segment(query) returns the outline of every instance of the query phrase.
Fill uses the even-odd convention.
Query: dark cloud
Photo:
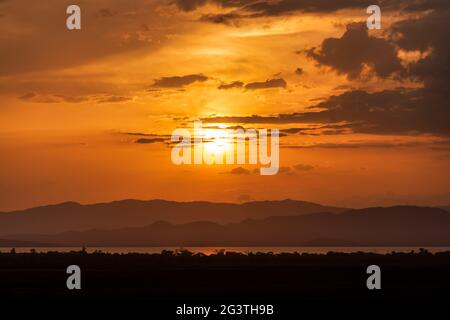
[[[406,1],[407,0],[403,1],[403,10],[410,11],[416,11],[423,12],[429,10],[448,10],[449,6],[449,4],[448,0],[424,0]],[[387,0],[385,3],[387,9],[391,8],[390,7],[389,3]],[[395,10],[396,4],[396,2],[402,2],[400,1],[395,1],[392,5]]]
[[[131,136],[146,137],[151,137],[150,140],[154,139],[158,139],[162,140],[158,142],[161,142],[166,140],[170,140],[171,136],[172,135],[162,134],[145,133],[139,132],[120,132],[120,134]],[[157,142],[159,141],[155,141],[153,142]]]
[[[442,39],[450,39],[450,2],[447,1],[447,10],[433,11],[427,15],[420,18],[401,21],[394,24],[391,29],[391,33],[397,44],[400,48],[409,51],[414,50],[418,50],[422,52],[430,51],[429,55],[424,57],[417,62],[409,67],[409,75],[423,81],[428,94],[437,93],[444,95],[448,98],[448,88],[450,81],[450,42]]]
[[[292,171],[290,167],[285,166],[281,166],[280,168],[279,166],[278,174],[292,174]]]
[[[272,79],[261,82],[253,82],[243,85],[245,84],[241,81],[235,81],[231,83],[227,84],[222,84],[217,88],[220,89],[226,89],[241,88],[243,87],[248,90],[268,89],[271,88],[286,88],[287,84],[285,80],[281,78],[277,79]]]
[[[175,0],[174,3],[180,10],[185,11],[192,11],[208,3],[212,3],[224,8],[242,7],[250,3],[253,3],[259,0]]]
[[[117,103],[130,101],[134,98],[126,96],[107,95],[103,95],[99,97],[95,96],[87,95],[83,95],[49,94],[39,94],[34,92],[30,92],[19,97],[19,99],[30,101],[38,103],[60,103],[64,102],[71,103],[78,103],[85,102],[90,100],[94,101],[98,103]]]
[[[207,14],[203,15],[200,19],[201,21],[213,23],[217,24],[236,25],[237,25],[236,21],[241,18],[241,15],[237,13],[231,12],[230,13],[218,14]]]
[[[287,129],[282,129],[281,128],[280,133],[291,134],[296,134],[303,131],[307,130],[307,128],[289,128]]]
[[[27,93],[19,97],[19,99],[25,100],[29,100],[32,99],[37,96],[36,93],[32,92],[28,93]]]
[[[448,7],[448,0],[380,0],[376,1],[368,0],[342,0],[338,1],[320,0],[279,0],[277,1],[267,0],[176,0],[177,4],[180,9],[186,11],[196,10],[195,9],[208,3],[214,3],[221,7],[236,8],[232,12],[207,14],[201,20],[215,23],[232,24],[241,19],[247,19],[263,17],[285,16],[300,12],[311,13],[330,13],[345,9],[358,9],[365,10],[369,5],[378,4],[384,11],[401,10],[420,12],[436,9],[442,10]]]
[[[346,9],[359,9],[364,10],[370,5],[376,4],[380,6],[384,12],[391,11],[425,12],[429,10],[443,10],[447,9],[449,4],[447,0],[380,0],[376,1],[368,0],[341,0],[337,1],[321,0],[175,0],[175,3],[180,10],[185,11],[192,11],[207,4],[214,4],[221,8],[227,8],[226,12],[205,14],[200,20],[214,23],[218,23],[230,25],[239,25],[239,20],[266,17],[286,16],[300,12],[311,13],[330,13]],[[230,12],[229,8],[234,8]]]
[[[139,132],[118,132],[118,134],[123,135],[134,137],[136,137],[136,140],[133,140],[134,143],[139,144],[145,144],[164,143],[170,146],[171,142],[171,135],[165,134],[158,134]]]
[[[196,9],[201,6],[205,5],[208,1],[209,0],[175,0],[174,2],[179,9],[185,11],[192,11]]]
[[[313,59],[321,65],[329,66],[340,73],[344,73],[351,79],[359,77],[365,65],[370,66],[376,75],[384,78],[402,70],[402,66],[396,52],[394,45],[385,39],[369,36],[367,26],[363,23],[354,23],[347,26],[347,29],[341,38],[328,38],[324,40],[319,48],[312,48],[306,51],[306,55]]]
[[[155,134],[151,134],[138,132],[123,132],[122,134],[126,135],[135,136],[155,136]]]
[[[305,71],[301,68],[299,67],[295,70],[295,74],[300,75],[302,75],[304,72]]]
[[[355,132],[378,133],[428,133],[442,135],[450,135],[450,110],[448,102],[450,98],[448,87],[450,80],[450,42],[441,40],[450,38],[450,1],[445,10],[434,11],[415,19],[408,19],[395,23],[390,30],[390,41],[369,37],[366,31],[361,28],[350,27],[341,39],[328,39],[323,42],[320,53],[311,53],[318,62],[329,66],[352,77],[359,75],[362,63],[368,63],[372,65],[375,73],[382,77],[386,76],[400,70],[399,63],[394,46],[409,51],[430,52],[416,62],[408,65],[406,69],[401,71],[401,76],[406,79],[412,79],[423,83],[423,88],[406,90],[402,88],[372,93],[356,90],[349,91],[337,96],[330,97],[316,106],[325,110],[315,114],[307,113],[300,116],[306,120],[330,122],[337,121],[348,121],[352,123],[351,128]],[[358,49],[364,51],[363,43],[370,44],[367,48],[372,48],[373,53],[358,54]],[[344,54],[348,54],[347,58],[343,59]]]
[[[244,7],[244,11],[250,12],[257,16],[276,16],[285,15],[299,11],[306,12],[320,12],[324,13],[329,12],[334,12],[343,9],[362,8],[366,8],[374,2],[370,0],[343,0],[339,1],[319,0],[281,0],[279,1],[261,1],[255,2]]]
[[[314,166],[305,164],[297,164],[293,166],[294,169],[298,171],[309,171],[315,168]]]
[[[244,85],[244,83],[240,81],[234,81],[234,82],[227,84],[222,84],[217,88],[220,89],[225,89],[242,88]]]
[[[135,141],[135,143],[142,144],[149,144],[161,142],[164,142],[168,139],[162,138],[140,138]]]
[[[226,129],[231,130],[245,130],[247,129],[243,127],[238,125],[239,126],[227,126]]]
[[[190,119],[190,117],[188,116],[181,116],[177,117],[173,117],[172,120],[177,121],[185,121]]]
[[[450,109],[449,105],[450,95],[448,88],[450,81],[450,42],[441,39],[450,39],[450,9],[442,11],[434,11],[415,19],[408,19],[395,23],[390,31],[390,39],[382,39],[369,36],[364,28],[357,24],[352,24],[341,38],[330,38],[325,40],[319,49],[309,50],[310,56],[323,65],[329,66],[351,78],[359,76],[364,64],[371,65],[375,74],[381,77],[386,77],[395,73],[400,79],[415,80],[423,87],[413,89],[401,88],[372,92],[352,89],[337,95],[333,95],[307,108],[308,112],[262,116],[258,115],[244,116],[215,117],[202,120],[208,123],[216,122],[249,124],[262,123],[273,124],[306,123],[328,124],[330,126],[318,134],[340,134],[348,132],[379,134],[431,134],[445,136],[450,135]],[[416,62],[412,62],[402,70],[395,47],[409,51],[416,50],[429,53]]]
[[[277,79],[273,79],[267,80],[264,82],[255,82],[249,83],[245,85],[245,89],[250,90],[264,89],[273,88],[286,88],[287,84],[285,80],[281,78]]]
[[[294,149],[308,149],[312,148],[335,149],[349,149],[372,148],[397,148],[412,147],[416,147],[422,144],[418,142],[409,142],[387,141],[350,141],[352,142],[336,143],[319,143],[308,145],[282,145],[281,148]]]
[[[207,123],[235,123],[258,124],[281,123],[291,123],[302,122],[292,118],[296,118],[297,113],[291,114],[282,114],[274,116],[261,116],[257,115],[247,116],[221,116],[205,118],[201,118],[201,121]]]
[[[213,3],[223,8],[237,8],[230,13],[234,15],[228,19],[224,19],[223,22],[229,22],[230,19],[278,16],[291,14],[297,12],[317,12],[324,13],[333,12],[341,9],[366,8],[374,2],[367,0],[342,0],[338,1],[320,0],[284,0],[274,1],[268,0],[264,1],[260,0],[176,0],[175,2],[179,9],[185,11],[191,11],[208,3]],[[405,2],[406,0],[393,1],[397,3]],[[224,16],[227,14],[217,14],[216,17]],[[215,19],[210,20],[214,22]],[[222,18],[216,18],[220,20]]]
[[[122,96],[111,96],[100,99],[96,102],[101,103],[115,103],[126,102],[132,100],[132,97]]]
[[[247,175],[250,174],[250,171],[242,167],[236,167],[238,168],[234,168],[229,172],[227,173],[232,174],[236,174],[238,175],[243,174]]]
[[[317,105],[323,111],[298,113],[282,114],[271,116],[261,116],[257,115],[240,117],[215,117],[201,119],[207,123],[257,123],[276,124],[299,123],[328,123],[349,122],[344,127],[349,128],[354,132],[380,134],[408,134],[429,133],[446,135],[450,134],[450,127],[447,122],[450,118],[449,109],[436,97],[437,105],[431,105],[427,98],[426,89],[399,89],[370,93],[360,90],[349,91],[340,95],[332,96]]]
[[[53,96],[61,99],[63,100],[59,102],[77,103],[79,103],[84,102],[89,100],[89,98],[88,96],[76,95],[78,96],[70,95],[55,95]]]
[[[203,82],[208,80],[208,77],[202,74],[190,74],[192,75],[176,76],[168,77],[164,77],[157,79],[154,80],[153,87],[170,88],[180,88],[193,83],[196,82]]]
[[[77,103],[84,102],[89,100],[89,95],[72,95],[50,94],[39,94],[34,92],[30,92],[23,95],[18,98],[24,100],[31,102],[38,103],[60,103],[64,102],[71,103]]]
[[[341,9],[358,8],[365,8],[371,4],[373,4],[373,1],[367,0],[342,0],[338,1],[320,0],[284,0],[274,1],[268,0],[264,1],[260,0],[175,0],[175,3],[180,10],[187,11],[192,11],[208,3],[212,3],[224,8],[239,8],[241,12],[246,12],[258,17],[263,16],[276,16],[288,14],[299,11],[308,12],[333,12]],[[394,1],[398,3],[402,1]]]

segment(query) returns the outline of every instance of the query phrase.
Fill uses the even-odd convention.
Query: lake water
[[[331,251],[336,252],[348,253],[355,252],[369,252],[382,254],[394,252],[409,252],[413,250],[417,252],[420,248],[424,248],[433,253],[446,251],[450,251],[450,247],[182,247],[185,249],[195,253],[202,253],[208,255],[216,253],[221,250],[243,253],[256,252],[268,253],[266,252],[281,253],[286,252],[291,253],[295,252],[302,253],[309,253],[324,254]],[[179,247],[89,247],[85,250],[90,253],[96,251],[101,251],[107,253],[160,253],[164,250],[176,251],[182,249]],[[48,252],[53,251],[62,252],[79,251],[81,247],[35,247],[36,252]],[[34,248],[28,247],[15,247],[16,253],[25,253],[29,252]],[[0,247],[0,252],[8,252],[13,248],[9,247]]]

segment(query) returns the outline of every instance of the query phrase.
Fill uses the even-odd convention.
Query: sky
[[[92,203],[131,198],[188,201],[199,200],[233,202],[290,198],[346,207],[388,206],[397,204],[450,205],[450,111],[448,102],[450,66],[450,3],[445,0],[336,1],[314,0],[133,0],[59,1],[0,0],[0,212],[66,201]],[[280,169],[277,175],[263,176],[256,171],[261,166],[244,164],[176,165],[171,161],[170,135],[177,128],[191,129],[198,119],[208,129],[205,139],[210,141],[208,153],[221,149],[213,139],[237,129],[280,129],[279,151]],[[379,4],[382,18],[380,30],[368,30],[366,7],[372,4]],[[81,30],[68,30],[66,8],[75,3],[81,8]]]

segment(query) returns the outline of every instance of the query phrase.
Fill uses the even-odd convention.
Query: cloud
[[[342,0],[338,1],[320,0],[175,0],[174,2],[178,9],[187,12],[193,11],[208,4],[213,4],[216,8],[211,12],[205,14],[199,19],[202,21],[219,24],[234,25],[239,26],[242,19],[252,19],[264,17],[270,17],[287,16],[298,13],[313,13],[326,14],[347,9],[357,9],[363,11],[370,5],[375,4],[370,0]],[[399,11],[408,12],[425,12],[429,10],[444,10],[448,8],[448,0],[379,0],[377,4],[382,8],[383,12]]]
[[[19,97],[19,99],[25,100],[29,100],[35,98],[37,96],[36,93],[32,92],[28,93],[27,93]]]
[[[217,88],[220,89],[225,89],[242,88],[244,85],[244,83],[240,81],[234,81],[234,82],[227,84],[222,84]]]
[[[415,147],[427,144],[428,145],[434,145],[436,142],[427,142],[425,143],[413,141],[411,142],[400,142],[396,140],[391,141],[387,140],[388,141],[353,140],[355,141],[343,142],[321,143],[310,144],[308,145],[281,145],[282,148],[291,149],[308,149],[312,148],[333,149],[349,149],[372,148],[398,148]]]
[[[238,25],[237,21],[242,17],[240,14],[232,12],[228,13],[220,14],[207,14],[203,15],[200,19],[200,21],[208,22],[217,24],[234,25]]]
[[[224,8],[241,7],[250,3],[253,3],[259,0],[175,0],[174,3],[180,10],[185,11],[192,11],[198,8],[203,6],[208,3],[216,4],[220,7]]]
[[[174,21],[171,17],[160,17],[157,12],[156,7],[160,5],[143,0],[130,1],[120,4],[116,1],[110,1],[111,8],[105,9],[102,5],[102,1],[89,3],[89,5],[82,8],[82,27],[81,31],[68,32],[64,23],[67,3],[43,0],[39,1],[9,1],[7,6],[2,7],[2,13],[9,19],[0,19],[0,30],[12,30],[8,34],[4,34],[0,43],[0,76],[7,76],[35,72],[64,69],[92,63],[108,57],[135,52],[148,52],[166,43],[167,29],[150,30],[152,42],[143,39],[139,32],[139,26],[146,21]],[[141,9],[140,14],[131,20],[129,16],[118,14],[114,16],[114,11],[133,11],[137,8]],[[106,15],[112,20],[107,23],[101,18]]]
[[[140,132],[123,132],[121,133],[125,135],[136,136],[157,136],[157,134],[142,133]]]
[[[229,172],[226,173],[239,175],[243,174],[247,175],[250,174],[250,171],[242,167],[236,167],[238,168],[234,168]]]
[[[267,80],[264,82],[255,82],[249,83],[245,85],[245,89],[250,90],[266,89],[271,88],[286,88],[287,84],[285,80],[281,78],[277,79],[273,79]]]
[[[64,102],[69,103],[78,103],[87,101],[91,98],[86,95],[72,95],[50,94],[39,94],[34,92],[30,92],[18,97],[19,99],[24,100],[29,102],[40,103],[60,103]]]
[[[220,89],[227,89],[240,88],[244,87],[247,90],[270,89],[268,88],[286,88],[287,84],[285,80],[280,78],[278,79],[272,79],[261,82],[253,82],[246,84],[245,84],[241,81],[236,81],[226,84],[222,84],[217,88]]]
[[[133,99],[132,97],[122,96],[110,96],[101,99],[96,102],[101,103],[116,103],[125,102],[129,101]]]
[[[93,101],[101,104],[104,103],[117,103],[130,101],[134,98],[126,96],[104,95],[100,96],[92,95],[79,95],[57,94],[39,94],[34,92],[30,92],[18,97],[19,99],[31,102],[38,103],[64,103],[62,102],[71,103],[79,103],[89,101]]]
[[[448,10],[449,6],[449,4],[447,0],[422,0],[410,1],[404,0],[406,1],[403,1],[403,9],[406,11],[414,11],[412,12],[418,11],[423,12],[429,10]],[[387,8],[389,8],[389,2],[386,2]],[[392,5],[393,5],[395,9],[395,1]],[[399,0],[398,2],[402,2],[402,1]]]
[[[346,31],[341,38],[328,38],[324,40],[319,48],[312,48],[306,51],[306,55],[314,60],[321,65],[328,66],[340,73],[346,74],[351,80],[361,75],[365,65],[369,65],[377,76],[384,78],[403,70],[400,60],[397,55],[396,50],[393,44],[384,39],[369,36],[367,26],[363,23],[353,23],[348,25]]]
[[[89,100],[89,98],[88,96],[76,95],[55,95],[53,96],[61,99],[63,100],[59,102],[77,103],[84,102]]]
[[[421,52],[429,51],[429,54],[410,66],[408,70],[409,75],[423,81],[428,94],[438,93],[445,95],[448,99],[449,95],[448,87],[450,80],[450,63],[449,59],[450,53],[450,45],[448,41],[442,41],[442,39],[450,39],[450,2],[447,1],[446,9],[432,12],[420,18],[400,21],[394,24],[390,31],[398,46],[402,49],[410,51],[418,50]]]
[[[365,8],[370,5],[370,1],[364,0],[347,0],[339,1],[317,0],[281,0],[279,1],[259,1],[248,5],[243,8],[243,11],[249,12],[258,17],[265,16],[279,16],[293,13],[297,11],[310,12],[333,12],[342,9],[354,8],[359,7]]]
[[[166,138],[140,138],[136,140],[135,143],[142,144],[150,144],[155,143],[168,141],[167,140]]]
[[[207,123],[235,123],[256,124],[260,124],[265,123],[263,124],[274,123],[293,123],[297,122],[296,119],[291,119],[297,114],[293,113],[294,114],[282,114],[274,116],[261,116],[257,115],[247,116],[218,116],[206,118],[201,118],[201,121]]]
[[[208,3],[212,3],[223,8],[234,8],[234,10],[223,13],[209,13],[204,15],[201,20],[214,23],[233,24],[240,20],[267,17],[287,16],[298,12],[313,13],[330,13],[346,9],[357,9],[364,10],[370,5],[375,4],[370,0],[342,0],[338,1],[320,0],[279,0],[277,1],[267,0],[186,0],[177,0],[176,2],[179,9],[185,11],[192,11]],[[384,11],[402,10],[403,11],[424,12],[428,10],[437,9],[441,10],[448,7],[447,0],[418,0],[414,1],[408,0],[390,0],[384,1],[382,0],[377,2]]]
[[[257,115],[247,116],[214,117],[201,119],[206,123],[238,123],[253,124],[257,123],[274,124],[303,123],[330,123],[349,122],[341,128],[349,128],[354,132],[380,134],[414,134],[423,133],[442,134],[446,135],[450,134],[450,126],[448,126],[449,110],[438,97],[434,97],[439,104],[432,106],[426,99],[425,89],[396,89],[370,93],[360,90],[352,90],[339,95],[332,96],[315,106],[323,111],[282,114],[271,116],[261,116]]]
[[[175,4],[180,10],[185,11],[192,11],[196,9],[201,6],[205,5],[208,1],[209,0],[175,0],[174,2]]]
[[[450,117],[450,110],[448,103],[450,96],[448,89],[450,81],[450,62],[448,58],[450,54],[450,45],[441,39],[450,38],[450,2],[447,6],[414,19],[407,19],[394,23],[389,31],[391,45],[407,51],[430,52],[417,61],[410,64],[402,71],[401,76],[406,79],[412,79],[422,82],[423,88],[407,90],[403,89],[389,90],[381,92],[369,93],[354,90],[341,95],[331,97],[318,106],[328,109],[321,114],[329,119],[333,117],[350,121],[359,121],[351,128],[357,132],[382,133],[429,133],[441,135],[450,135],[450,129],[447,122]],[[381,77],[398,68],[392,53],[392,48],[387,48],[386,44],[379,47],[385,47],[383,55],[381,48],[378,54],[388,61],[381,70],[374,62],[374,69]],[[358,75],[358,67],[345,69],[338,59],[332,60],[331,55],[323,54],[322,58],[329,58],[328,63],[333,67],[341,71],[347,71],[349,75]],[[329,51],[351,52],[352,41],[342,41],[344,36],[340,39],[342,47],[335,45]]]
[[[281,166],[280,168],[279,166],[278,174],[292,174],[292,171],[290,167],[285,166]]]
[[[154,80],[153,87],[170,88],[181,88],[195,82],[203,82],[208,80],[208,77],[202,74],[190,74],[192,75],[176,76],[168,77],[164,77],[157,79]]]
[[[289,128],[287,129],[282,129],[281,128],[280,133],[289,134],[296,134],[306,130],[308,130],[308,128]]]
[[[311,12],[331,12],[342,9],[357,8],[365,8],[370,5],[374,1],[364,0],[343,0],[339,1],[319,0],[281,0],[277,1],[245,0],[176,0],[174,2],[179,9],[183,11],[192,11],[209,3],[214,4],[223,8],[239,8],[241,12],[246,12],[258,17],[265,16],[276,16],[288,14],[298,11]]]
[[[305,164],[297,164],[293,166],[294,169],[298,171],[309,171],[315,168],[314,166]]]
[[[295,74],[299,75],[303,75],[304,71],[302,68],[298,67],[295,71]]]
[[[151,133],[133,132],[119,132],[119,134],[135,137],[141,137],[133,142],[136,142],[134,143],[146,144],[160,142],[167,142],[169,145],[171,142],[171,135],[167,134],[155,134]]]
[[[450,43],[441,39],[450,38],[450,2],[447,10],[431,12],[416,19],[408,19],[394,23],[389,31],[391,35],[388,40],[369,36],[364,28],[359,24],[350,25],[341,38],[330,38],[323,41],[320,49],[311,49],[308,54],[321,64],[326,65],[353,78],[360,75],[364,64],[371,65],[375,74],[383,78],[394,74],[404,80],[415,80],[420,87],[410,89],[402,87],[374,92],[352,89],[336,95],[332,95],[308,107],[306,112],[297,112],[266,116],[260,115],[216,117],[202,119],[205,123],[272,124],[305,123],[336,125],[340,123],[346,123],[339,127],[329,128],[319,134],[340,134],[349,132],[376,134],[431,134],[445,136],[450,135],[450,127],[448,123],[450,116],[448,83],[450,83]],[[408,51],[415,50],[431,52],[402,69],[396,53],[396,47]]]

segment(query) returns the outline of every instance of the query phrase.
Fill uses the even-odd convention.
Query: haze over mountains
[[[69,202],[53,205],[37,207],[24,210],[5,213],[0,213],[0,237],[6,234],[29,233],[52,234],[68,231],[85,231],[93,229],[113,229],[146,226],[161,220],[176,224],[200,221],[208,221],[223,224],[234,222],[239,222],[245,219],[260,219],[275,216],[299,215],[320,212],[338,213],[348,209],[325,206],[309,202],[292,200],[272,201],[256,201],[239,204],[229,203],[195,202],[180,202],[160,200],[122,200],[108,203],[104,203],[83,205],[75,202]]]
[[[263,212],[249,211],[257,218],[247,219],[240,222],[222,223],[207,221],[199,221],[184,223],[169,223],[165,221],[156,221],[144,226],[110,229],[102,228],[86,231],[73,231],[56,234],[32,234],[24,232],[6,234],[1,237],[8,240],[51,244],[61,246],[233,246],[450,246],[450,212],[440,208],[408,206],[378,207],[354,210],[344,210],[338,209],[333,212],[321,212],[286,215],[282,209],[295,208],[305,210],[302,202],[290,201],[260,202],[238,205],[202,203],[178,204],[189,208],[203,206],[209,209],[216,204],[222,210],[221,215],[231,208],[238,208],[239,215],[244,213],[243,208],[267,207]],[[184,220],[176,214],[171,218]],[[217,219],[225,217],[211,214]],[[270,213],[274,216],[260,217]],[[307,204],[310,209],[315,205]],[[238,215],[232,217],[237,219]]]

